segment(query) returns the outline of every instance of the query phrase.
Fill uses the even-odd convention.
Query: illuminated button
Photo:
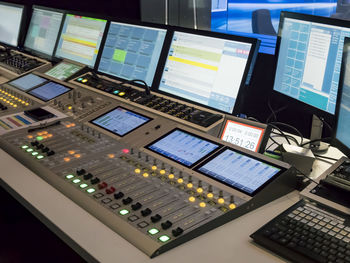
[[[149,229],[148,232],[149,234],[154,235],[160,232],[159,231],[159,230],[155,228],[151,228],[153,229]]]
[[[116,157],[115,156],[114,154],[108,154],[108,158],[112,159]]]
[[[150,168],[153,170],[157,170],[157,165],[156,167],[155,165]]]
[[[193,184],[192,183],[188,183],[187,186],[188,188],[192,188],[193,186]]]
[[[117,95],[122,96],[126,95],[125,94],[125,92],[121,92]]]
[[[203,191],[203,188],[199,187],[198,189],[197,187],[197,192],[200,193],[204,192]]]
[[[125,154],[128,154],[129,153],[129,149],[124,149],[121,151]]]
[[[82,185],[81,183],[79,187],[83,189],[89,186],[87,185],[89,184],[84,183]]]
[[[75,184],[80,183],[82,181],[79,179],[74,179],[72,182]]]
[[[43,131],[42,134],[45,135],[49,133],[47,131]]]
[[[39,155],[35,157],[38,159],[39,159],[39,160],[44,158],[44,156],[43,155]]]
[[[83,78],[81,77],[76,80],[79,81],[79,82],[83,80]]]
[[[190,196],[188,200],[191,202],[195,202],[196,199],[194,198],[196,197]]]
[[[81,156],[81,154],[75,154],[74,157],[76,158],[80,158]]]
[[[36,139],[38,141],[40,141],[44,139],[42,136],[37,136]]]
[[[50,138],[54,135],[51,134],[47,134],[47,137]]]
[[[129,211],[126,209],[121,209],[123,210],[119,211],[119,214],[124,216],[125,215],[129,214]]]
[[[75,175],[70,174],[68,175],[66,175],[65,178],[69,180],[75,177],[73,176]]]
[[[39,154],[38,152],[32,152],[32,155],[35,156]]]
[[[224,204],[225,201],[224,198],[220,198],[217,200],[219,204]]]
[[[92,193],[96,191],[94,188],[90,188],[86,190],[88,193]]]
[[[236,205],[232,203],[229,205],[230,210],[231,209],[232,210],[236,208]]]
[[[170,240],[170,237],[166,235],[163,235],[159,237],[158,240],[159,240],[164,243]]]
[[[70,110],[74,107],[71,106],[66,107],[69,109],[67,110]]]
[[[168,177],[170,179],[174,179],[174,174],[169,174]]]
[[[70,158],[68,157],[66,157],[62,159],[66,162],[69,162],[70,160]]]
[[[181,184],[185,181],[181,178],[180,178],[176,181],[180,184]]]
[[[15,104],[12,106],[16,108],[17,106],[17,104]]]
[[[85,79],[82,79],[81,82],[83,83],[85,83],[89,80]]]
[[[113,90],[113,94],[118,94],[119,92],[119,90],[115,90],[114,92]]]
[[[158,172],[162,175],[163,175],[167,172],[163,169]]]
[[[207,196],[209,198],[213,198],[214,197],[213,193],[208,193]]]
[[[206,207],[206,203],[205,202],[201,202],[200,201],[199,206],[203,208]]]
[[[30,147],[28,145],[24,145],[20,147],[23,149],[28,149]]]
[[[30,103],[25,103],[25,106],[28,106],[29,104]]]
[[[33,149],[29,148],[25,150],[27,151],[25,152],[33,152]]]
[[[137,168],[134,170],[136,174],[138,174],[142,171],[138,168]]]
[[[77,125],[75,123],[71,123],[70,126],[71,127],[75,127]]]
[[[71,150],[67,152],[72,155],[76,153],[75,152],[74,150]]]
[[[148,178],[149,176],[149,174],[145,172],[144,174],[143,172],[143,177]]]

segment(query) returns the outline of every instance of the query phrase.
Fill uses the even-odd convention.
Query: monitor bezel
[[[88,12],[82,12],[71,10],[65,10],[65,14],[63,19],[62,20],[61,28],[60,29],[56,43],[56,45],[53,56],[53,59],[59,61],[68,60],[79,64],[83,64],[81,62],[59,56],[57,56],[57,52],[60,39],[63,32],[63,30],[64,24],[68,15],[79,16],[103,20],[107,20],[105,25],[103,33],[102,31],[102,36],[99,48],[98,49],[98,53],[97,53],[95,61],[93,65],[88,65],[84,64],[87,68],[91,69],[95,69],[97,62],[99,56],[101,52],[101,48],[103,43],[106,36],[106,31],[108,27],[109,23],[109,17],[107,16],[103,16],[99,14],[96,14]]]
[[[348,27],[350,30],[350,21],[348,21],[326,17],[305,14],[297,13],[286,11],[282,11],[280,15],[280,21],[278,31],[276,49],[275,55],[276,61],[274,71],[274,82],[271,91],[270,95],[272,99],[280,102],[280,104],[288,105],[289,108],[295,108],[304,113],[310,113],[310,123],[313,115],[314,114],[325,119],[329,122],[334,123],[334,119],[336,114],[336,109],[334,114],[321,109],[284,94],[274,89],[276,78],[276,74],[278,63],[278,59],[280,51],[281,43],[281,36],[283,28],[284,20],[285,18],[289,18],[304,21],[329,25],[333,26],[344,27]],[[340,96],[339,90],[338,92],[336,102],[336,106],[339,100]]]
[[[46,102],[50,101],[57,98],[58,97],[59,97],[71,91],[72,90],[74,89],[63,84],[53,80],[49,80],[48,82],[41,84],[43,85],[36,86],[36,87],[31,89],[25,92],[31,96],[35,97],[36,98],[41,101]],[[68,90],[61,94],[57,96],[47,100],[43,100],[43,99],[32,94],[30,92],[36,89],[48,84],[48,83],[52,83],[50,82],[63,86],[68,89]],[[41,75],[40,77],[42,77]]]
[[[248,73],[255,71],[251,67],[256,52],[258,52],[257,46],[259,42],[257,39],[235,35],[231,35],[223,33],[218,32],[201,30],[195,29],[185,28],[174,26],[169,26],[169,38],[164,55],[164,56],[160,62],[160,66],[157,71],[156,74],[157,77],[155,81],[156,91],[159,93],[197,105],[206,108],[219,112],[226,114],[239,114],[243,107],[243,98],[245,93],[248,92],[244,89],[248,89],[247,81]],[[174,33],[178,32],[204,36],[209,37],[214,37],[223,39],[228,40],[241,42],[251,44],[251,49],[248,57],[247,62],[241,81],[237,95],[235,104],[233,108],[232,112],[226,112],[191,100],[183,98],[167,92],[165,92],[159,89],[161,80],[163,75],[164,68],[167,60],[167,56],[169,52]]]
[[[196,134],[183,129],[177,127],[164,134],[151,142],[144,146],[144,148],[162,157],[179,164],[190,169],[194,167],[210,156],[212,155],[223,147],[224,147],[224,145],[220,143]],[[218,146],[217,148],[207,154],[196,161],[190,165],[187,165],[179,161],[173,159],[154,150],[150,149],[151,146],[176,131],[179,131],[188,134],[192,136],[203,140],[209,142]]]
[[[109,30],[112,23],[117,23],[128,24],[138,26],[148,27],[158,29],[162,29],[166,31],[165,37],[156,68],[152,83],[149,86],[150,89],[154,91],[157,90],[156,82],[155,81],[157,77],[157,73],[159,72],[162,60],[163,60],[167,53],[165,52],[170,41],[170,37],[169,26],[158,24],[153,23],[136,21],[124,19],[110,19],[106,27],[104,37],[102,43],[101,41],[101,46],[100,51],[96,60],[95,66],[93,70],[100,75],[117,80],[121,82],[129,81],[128,80],[108,73],[98,71],[99,65],[101,61],[102,55]],[[134,85],[139,87],[143,87],[145,85],[138,83],[131,83]]]
[[[226,115],[219,133],[218,138],[226,142],[226,141],[222,139],[223,134],[226,129],[227,122],[232,121],[238,123],[242,125],[249,126],[256,128],[262,129],[263,131],[261,135],[261,140],[256,152],[259,153],[264,153],[266,145],[269,139],[269,138],[272,128],[271,126],[266,124],[246,119],[239,118],[234,116]]]
[[[63,22],[65,18],[66,10],[61,9],[57,9],[49,7],[37,5],[33,5],[31,11],[30,20],[27,26],[25,36],[23,40],[23,50],[32,54],[40,57],[46,59],[51,60],[55,57],[54,56],[58,43],[59,36],[63,26]],[[58,32],[56,38],[56,39],[52,53],[52,56],[29,47],[25,46],[25,44],[29,31],[30,24],[32,20],[34,9],[37,9],[46,11],[50,11],[63,14],[62,15],[62,17]]]
[[[204,161],[199,165],[198,165],[193,169],[197,172],[205,176],[225,185],[242,193],[251,197],[255,196],[258,193],[265,188],[268,184],[274,180],[275,180],[280,176],[286,171],[287,171],[287,168],[283,167],[284,166],[277,165],[269,161],[261,159],[256,156],[251,155],[246,152],[227,146],[226,146],[221,149],[212,155]],[[230,150],[239,154],[246,156],[250,158],[261,162],[270,166],[272,166],[278,169],[281,169],[278,172],[259,187],[251,193],[246,192],[223,181],[219,180],[218,179],[207,174],[199,170],[202,167],[214,159],[221,154],[227,150]]]
[[[337,129],[339,118],[340,107],[341,97],[343,89],[343,85],[345,73],[344,69],[347,61],[346,56],[343,55],[346,53],[346,47],[350,48],[350,37],[345,37],[344,42],[342,61],[340,74],[339,85],[339,90],[338,90],[340,95],[339,100],[337,104],[336,111],[336,118],[335,127],[334,127],[332,136],[331,145],[337,148],[342,152],[348,157],[350,157],[350,148],[344,144],[341,140],[337,138],[336,133],[337,135]],[[349,51],[349,55],[347,56],[350,56],[350,50]]]
[[[0,43],[0,44],[5,46],[8,47],[16,48],[20,47],[23,40],[25,28],[25,26],[27,7],[24,5],[12,3],[0,1],[0,5],[15,7],[22,8],[22,12],[20,24],[17,37],[17,45],[13,45],[9,43],[1,42]]]
[[[106,131],[112,134],[121,138],[124,137],[134,131],[145,125],[150,122],[154,120],[152,117],[140,113],[129,109],[119,105],[120,106],[115,107],[112,109],[104,113],[89,121],[89,123]],[[123,135],[118,134],[96,123],[94,123],[94,121],[101,117],[105,116],[111,112],[117,109],[120,108],[127,111],[128,111],[146,118],[148,118],[149,119],[140,125],[130,130],[126,133]]]

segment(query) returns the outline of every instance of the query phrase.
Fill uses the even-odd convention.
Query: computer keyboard
[[[294,205],[282,213],[251,235],[255,242],[294,262],[335,262],[339,263],[346,262],[350,262],[350,217],[338,211],[331,211],[331,209],[302,199]]]

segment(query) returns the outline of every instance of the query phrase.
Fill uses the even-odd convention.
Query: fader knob
[[[170,228],[172,226],[172,222],[168,220],[165,222],[161,223],[161,227],[165,230]]]
[[[122,200],[122,201],[124,205],[128,205],[129,204],[134,200],[130,197],[128,197]]]
[[[152,212],[152,210],[148,208],[145,209],[141,211],[142,216],[146,217],[147,216],[151,214]]]
[[[142,206],[142,204],[138,202],[132,205],[131,206],[132,210],[136,211],[137,210],[141,208]]]

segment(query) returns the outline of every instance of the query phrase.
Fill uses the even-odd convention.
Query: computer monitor
[[[22,23],[24,10],[24,6],[15,4],[0,2],[0,15],[1,19],[0,28],[0,42],[12,46],[17,47],[19,43],[19,40]]]
[[[33,6],[33,10],[32,15],[24,44],[24,48],[34,53],[43,54],[49,57],[52,57],[57,40],[63,17],[63,12],[58,10],[53,10],[43,7],[37,6]]]
[[[276,73],[273,90],[277,92],[279,96],[284,95],[297,107],[303,107],[307,110],[303,114],[310,114],[310,120],[312,114],[328,116],[334,116],[336,110],[336,106],[338,95],[338,88],[344,37],[350,36],[350,22],[322,17],[294,13],[286,12],[282,12],[279,33],[280,40]]]
[[[158,27],[141,25],[116,22],[111,22],[109,28],[106,40],[98,66],[98,71],[110,75],[126,80],[140,79],[146,82],[150,86],[152,85],[166,35],[167,31],[166,29]]]
[[[337,123],[334,136],[333,145],[337,147],[345,154],[350,158],[350,138],[349,134],[350,122],[350,38],[345,38],[344,43],[343,55],[342,62],[341,72],[339,85],[340,87],[340,98],[337,109]]]
[[[64,20],[64,22],[55,54],[56,57],[61,58],[65,58],[88,66],[93,68],[95,64],[104,32],[107,20],[71,14],[67,14]]]
[[[211,32],[187,29],[176,29],[173,33],[171,39],[170,47],[167,54],[165,65],[160,73],[161,77],[159,87],[159,91],[208,107],[230,114],[239,110],[241,99],[247,76],[257,43],[256,39],[247,38]]]

